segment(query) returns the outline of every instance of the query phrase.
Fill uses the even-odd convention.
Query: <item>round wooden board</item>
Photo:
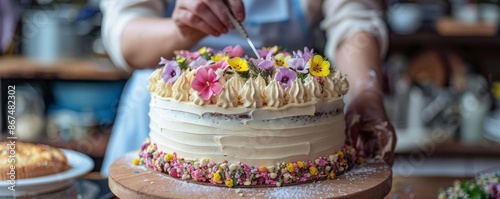
[[[138,157],[137,152],[131,152],[120,158],[112,164],[109,170],[109,186],[112,192],[121,199],[129,198],[133,199],[170,198],[241,198],[245,197],[258,198],[348,198],[366,199],[382,198],[390,192],[392,183],[392,169],[384,163],[380,162],[369,161],[361,165],[357,165],[351,170],[345,174],[339,176],[334,180],[326,180],[313,183],[280,187],[254,188],[230,188],[204,185],[173,178],[162,173],[147,168],[141,165],[137,166],[132,164],[133,158]]]

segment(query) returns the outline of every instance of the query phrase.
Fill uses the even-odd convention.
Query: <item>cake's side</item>
[[[213,113],[207,112],[197,116],[196,111],[202,107],[191,104],[164,99],[153,96],[150,106],[150,135],[151,143],[156,144],[159,150],[168,153],[174,153],[188,160],[198,160],[207,158],[215,162],[221,162],[225,161],[234,162],[240,161],[250,165],[259,166],[271,166],[277,163],[301,160],[308,160],[322,156],[327,156],[338,150],[344,145],[345,137],[345,126],[343,112],[343,103],[341,99],[328,101],[316,101],[295,106],[269,109],[265,110],[259,109],[242,109],[236,114]]]

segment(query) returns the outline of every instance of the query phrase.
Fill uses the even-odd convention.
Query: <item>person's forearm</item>
[[[178,27],[172,19],[168,18],[148,18],[145,17],[132,20],[125,28],[121,40],[121,50],[124,57],[130,67],[136,69],[157,67],[160,57],[164,57],[169,59],[173,57],[173,51],[181,49],[189,49],[197,43],[205,35],[183,35]]]
[[[336,66],[341,70],[341,72],[346,74],[350,85],[349,89],[348,96],[352,96],[358,94],[359,92],[371,90],[376,92],[380,91],[381,86],[380,83],[381,68],[380,47],[377,38],[369,33],[364,32],[360,32],[342,42],[337,48],[334,61]]]

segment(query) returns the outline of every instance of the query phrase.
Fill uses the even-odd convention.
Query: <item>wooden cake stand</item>
[[[311,183],[297,185],[278,187],[252,188],[232,188],[204,185],[173,178],[162,173],[149,169],[142,165],[133,165],[132,160],[138,156],[137,152],[131,152],[120,158],[112,164],[109,170],[109,186],[112,192],[118,197],[123,199],[128,198],[134,199],[169,198],[241,198],[245,197],[258,198],[349,198],[365,199],[382,198],[390,192],[392,183],[392,169],[384,163],[369,161],[361,165],[357,165],[351,170],[345,174],[339,176],[334,180],[327,180]]]

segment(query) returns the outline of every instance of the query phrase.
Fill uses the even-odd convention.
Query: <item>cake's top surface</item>
[[[213,105],[223,108],[243,107],[248,108],[262,108],[267,107],[280,108],[290,104],[302,104],[325,100],[339,100],[347,91],[349,86],[346,77],[334,69],[328,60],[310,50],[306,47],[303,51],[299,50],[290,52],[280,50],[276,47],[260,49],[259,53],[262,58],[255,58],[244,56],[243,49],[239,46],[229,46],[216,53],[213,49],[204,47],[195,53],[184,50],[175,52],[175,59],[169,60],[161,57],[160,66],[149,78],[150,83],[148,90],[160,97],[171,100],[191,102],[197,105]]]

